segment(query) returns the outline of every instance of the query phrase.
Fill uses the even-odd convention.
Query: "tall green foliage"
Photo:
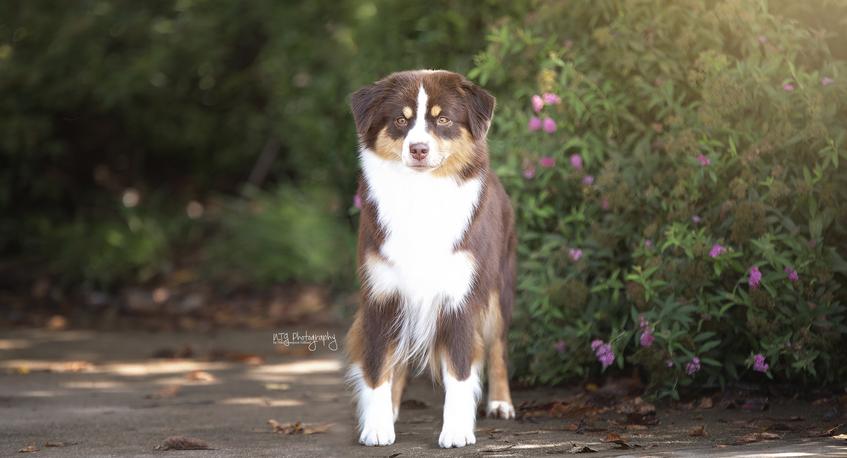
[[[296,1],[165,0],[131,3],[109,0],[3,2],[0,11],[0,212],[15,217],[0,221],[0,253],[7,257],[27,257],[37,265],[53,266],[52,274],[68,282],[107,285],[124,280],[145,279],[167,267],[189,235],[218,234],[230,240],[232,226],[209,212],[198,222],[188,222],[183,213],[188,201],[238,194],[265,147],[279,144],[264,187],[286,186],[284,191],[256,197],[282,199],[296,187],[323,188],[335,195],[309,203],[327,216],[320,221],[342,230],[356,175],[356,142],[346,96],[359,86],[393,71],[414,67],[470,69],[473,55],[484,45],[484,27],[502,15],[518,11],[525,2],[482,1],[473,4],[451,0],[422,3],[401,3],[384,0]],[[143,225],[131,224],[121,199],[126,189],[135,188],[142,198],[134,211],[158,215]],[[180,229],[210,222],[211,230]],[[309,281],[313,275],[304,272],[294,276]],[[112,268],[90,270],[85,263]],[[117,245],[114,233],[125,234]],[[254,222],[274,224],[274,218]],[[235,202],[227,208],[245,208]]]
[[[646,370],[658,394],[676,396],[681,385],[713,386],[743,377],[830,382],[843,379],[845,358],[838,349],[844,345],[847,261],[847,167],[847,47],[847,5],[825,0],[802,2],[727,0],[716,1],[602,0],[540,3],[532,16],[493,27],[472,75],[501,96],[491,143],[499,170],[517,206],[520,240],[519,322],[513,334],[518,375],[530,381],[549,383],[636,364]]]

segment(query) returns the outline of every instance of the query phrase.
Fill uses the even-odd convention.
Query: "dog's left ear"
[[[353,93],[350,97],[350,103],[357,131],[362,138],[369,132],[376,118],[376,108],[383,99],[385,94],[385,80],[380,80],[375,83],[362,87]]]
[[[468,105],[469,124],[471,129],[472,136],[476,139],[480,139],[484,138],[490,126],[496,102],[495,97],[469,80],[465,79],[461,84],[466,93]]]

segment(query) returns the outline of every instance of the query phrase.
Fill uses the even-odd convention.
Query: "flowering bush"
[[[621,2],[593,1],[558,2],[550,0],[522,21],[502,22],[490,32],[487,49],[478,56],[472,75],[500,96],[490,144],[498,170],[514,201],[519,223],[520,279],[512,353],[517,374],[523,381],[550,383],[638,365],[658,396],[677,396],[680,386],[719,386],[731,380],[773,378],[820,383],[844,379],[845,302],[847,191],[845,120],[847,116],[847,35],[838,22],[847,18],[847,6],[826,0],[805,2],[734,0],[702,2],[698,0]]]

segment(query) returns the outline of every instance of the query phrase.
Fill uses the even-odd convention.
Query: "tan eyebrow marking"
[[[412,117],[413,113],[413,111],[411,107],[407,106],[403,108],[403,114],[405,117],[410,119]]]
[[[431,115],[434,117],[436,117],[441,113],[442,109],[440,106],[441,105],[433,105],[431,109]]]

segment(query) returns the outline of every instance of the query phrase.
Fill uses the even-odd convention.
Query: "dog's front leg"
[[[359,442],[367,446],[381,446],[393,444],[395,440],[395,433],[394,429],[395,413],[392,403],[393,370],[390,366],[392,353],[396,346],[396,339],[392,325],[397,304],[390,304],[365,304],[359,312],[348,335],[348,346],[350,350],[352,362],[350,377],[356,392],[359,433]]]
[[[447,342],[440,353],[441,359],[441,371],[445,393],[442,430],[439,439],[439,445],[444,448],[459,447],[475,444],[475,436],[474,432],[477,406],[481,393],[480,373],[483,353],[481,341],[471,321],[464,312],[457,312],[454,317],[449,317],[441,322],[442,342]]]

